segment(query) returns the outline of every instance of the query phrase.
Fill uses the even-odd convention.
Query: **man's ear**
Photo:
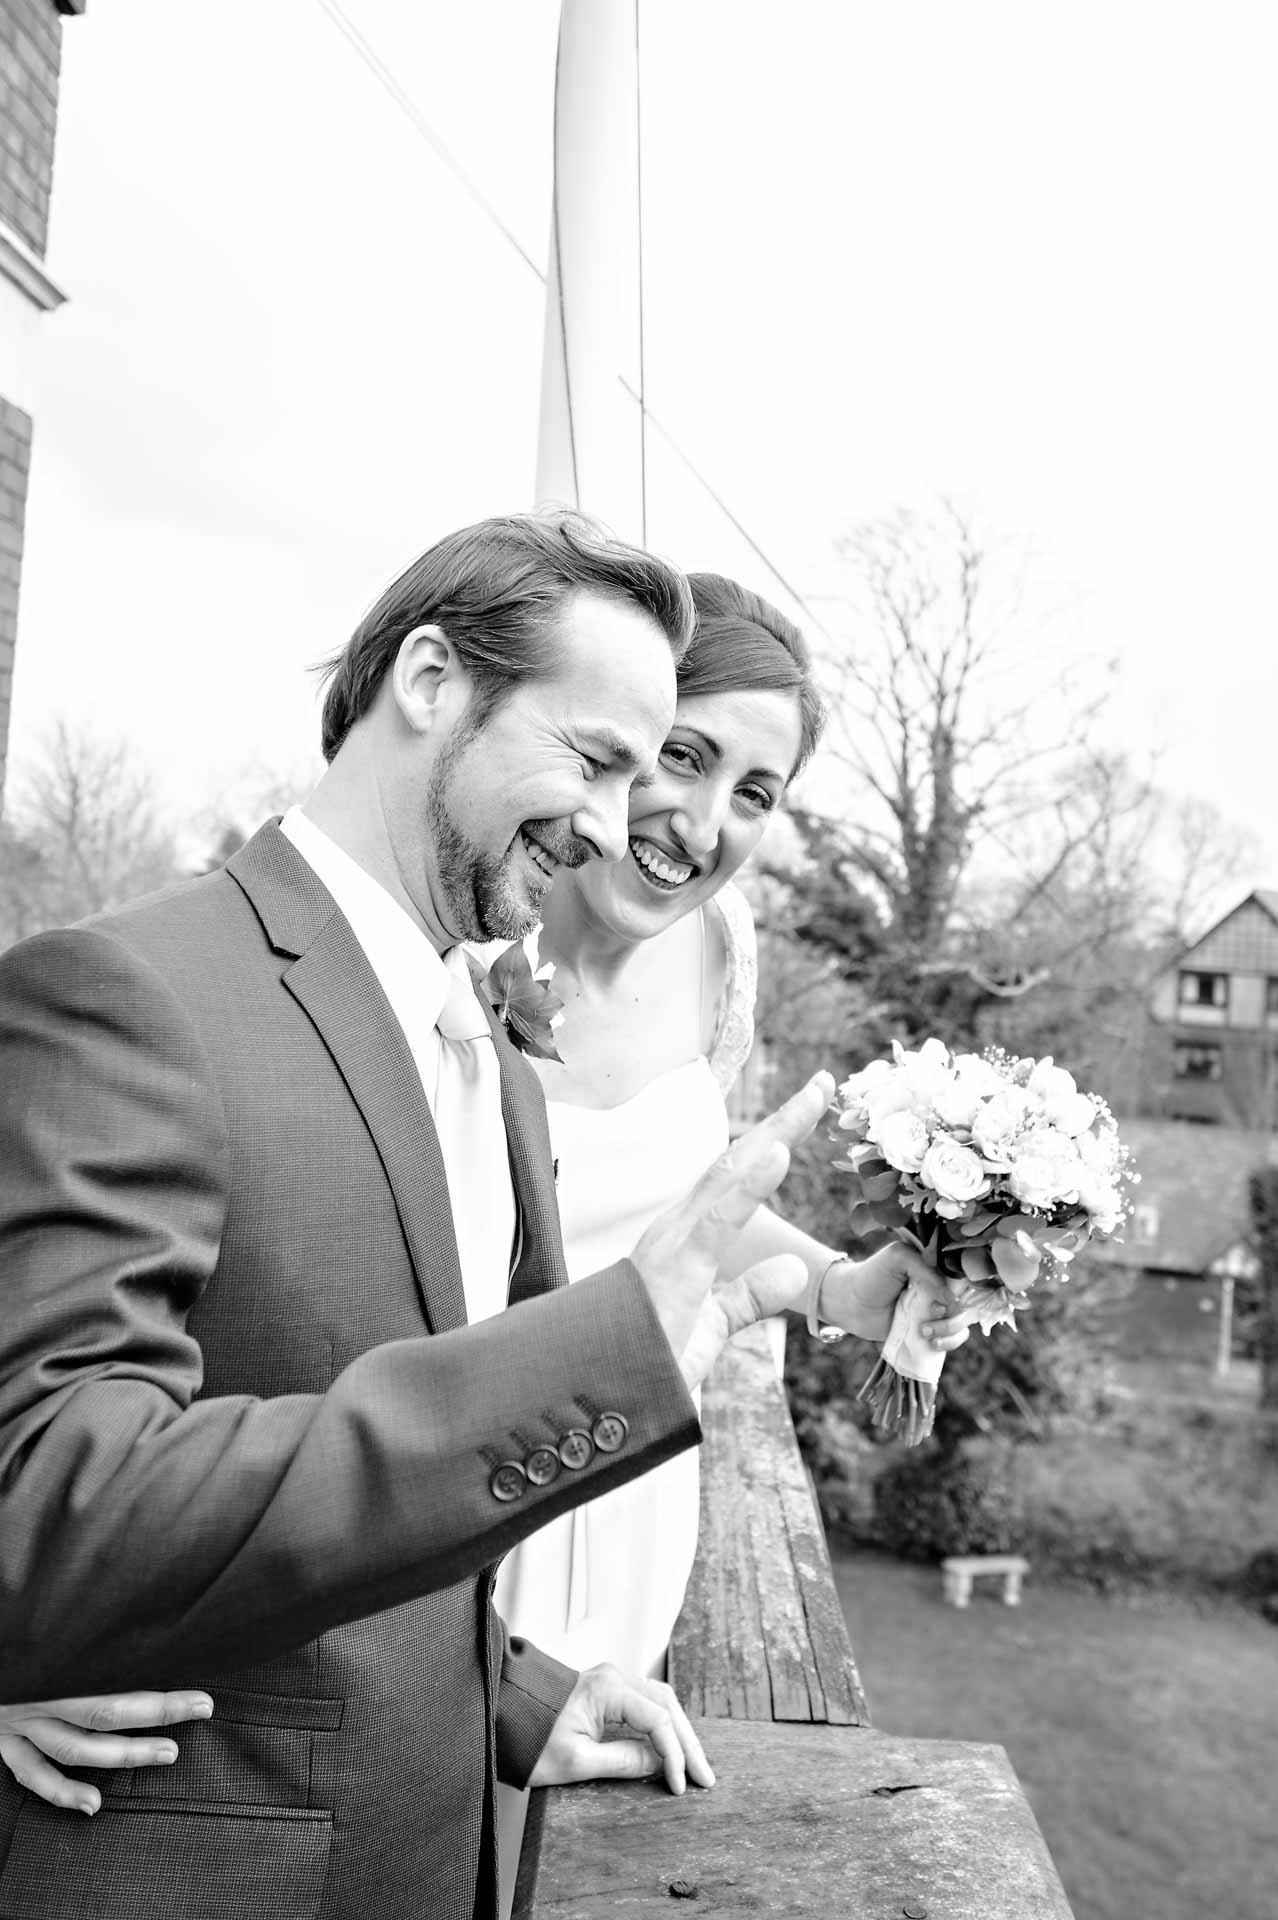
[[[412,629],[400,644],[390,675],[392,695],[400,713],[412,731],[424,734],[437,724],[444,710],[467,696],[467,677],[444,631],[438,625],[430,624]]]

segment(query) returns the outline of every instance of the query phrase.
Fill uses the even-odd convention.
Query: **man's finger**
[[[798,1255],[773,1255],[731,1279],[714,1283],[713,1296],[723,1315],[729,1338],[760,1319],[771,1317],[796,1306],[801,1300],[808,1282],[807,1266]]]
[[[833,1077],[821,1070],[775,1111],[754,1125],[734,1143],[730,1157],[743,1172],[749,1169],[756,1154],[765,1153],[772,1144],[779,1142],[789,1151],[806,1139],[830,1105],[834,1090]]]
[[[579,1753],[574,1759],[574,1770],[580,1769],[579,1778],[586,1780],[600,1778],[638,1779],[652,1776],[663,1771],[663,1760],[654,1747],[646,1740],[618,1738],[604,1741],[579,1743]]]
[[[697,1785],[709,1788],[715,1784],[715,1776],[692,1724],[673,1690],[662,1683],[655,1683],[662,1685],[672,1719],[681,1744],[689,1775]]]
[[[746,1225],[759,1205],[771,1198],[786,1176],[790,1162],[790,1152],[783,1142],[775,1141],[756,1147],[748,1158],[740,1152],[740,1142],[714,1163],[698,1183],[689,1202],[688,1244],[716,1259],[719,1250],[737,1230]]]
[[[771,1256],[744,1271],[738,1278],[746,1291],[755,1318],[771,1317],[793,1307],[802,1300],[809,1281],[808,1270],[803,1260],[796,1254],[781,1254]]]
[[[660,1755],[667,1783],[672,1793],[681,1794],[684,1790],[689,1773],[696,1784],[707,1787],[714,1785],[714,1776],[692,1725],[672,1689],[660,1682],[645,1681],[628,1688],[624,1701],[620,1703],[620,1717],[629,1728],[643,1734]]]
[[[678,1224],[694,1249],[714,1259],[728,1236],[745,1225],[759,1205],[770,1198],[788,1171],[790,1150],[810,1134],[829,1105],[833,1090],[832,1076],[821,1071],[777,1111],[740,1138],[700,1178],[678,1214]]]

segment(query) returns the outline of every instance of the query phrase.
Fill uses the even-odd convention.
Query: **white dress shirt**
[[[389,893],[296,806],[283,815],[281,829],[333,897],[369,961],[409,1045],[435,1125],[446,1173],[469,1323],[473,1324],[505,1309],[517,1217],[501,1103],[500,1072],[492,1039],[443,1042],[437,1022],[447,1000],[469,985],[463,952],[456,947],[446,964],[420,927]],[[473,1032],[489,1035],[486,1018],[476,998]]]

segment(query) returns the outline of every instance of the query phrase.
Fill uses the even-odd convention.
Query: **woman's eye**
[[[694,749],[682,743],[668,741],[662,750],[662,759],[683,771],[697,771],[700,765],[699,757]]]
[[[739,790],[739,796],[752,812],[767,812],[773,810],[774,798],[769,790],[759,787],[747,787]]]

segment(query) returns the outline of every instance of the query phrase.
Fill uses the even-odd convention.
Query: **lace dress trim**
[[[744,894],[730,882],[709,902],[709,910],[716,914],[722,926],[726,951],[726,977],[720,1004],[718,1025],[708,1058],[712,1074],[721,1092],[726,1095],[750,1055],[754,1041],[754,1015],[758,981],[757,944],[752,911]]]

